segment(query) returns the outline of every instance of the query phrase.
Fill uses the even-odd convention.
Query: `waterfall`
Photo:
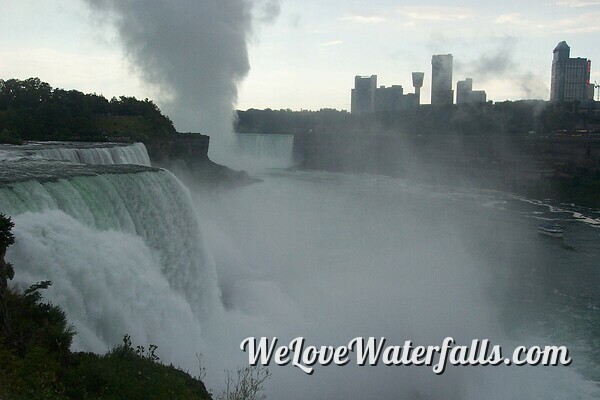
[[[282,134],[238,134],[236,137],[238,155],[250,161],[250,165],[254,164],[258,164],[263,167],[274,168],[287,168],[293,166],[293,150],[294,136]]]
[[[15,222],[16,243],[6,255],[16,268],[17,284],[27,285],[40,280],[51,280],[56,284],[45,293],[45,297],[63,307],[79,332],[74,346],[84,350],[105,351],[107,345],[115,345],[125,333],[136,334],[142,340],[155,338],[153,342],[176,352],[182,346],[173,346],[185,332],[199,338],[199,319],[215,308],[219,297],[214,266],[208,259],[203,248],[199,224],[188,191],[169,171],[140,167],[132,174],[130,166],[89,166],[78,176],[68,177],[63,169],[71,170],[75,164],[44,161],[55,172],[55,179],[24,180],[7,183],[8,177],[0,181],[0,212],[12,216]],[[39,169],[39,162],[29,161],[18,168],[23,176],[31,176],[30,164]],[[171,354],[176,359],[182,359],[186,354]]]
[[[2,146],[0,149],[0,159],[5,159],[16,154],[23,156],[38,156],[47,159],[69,161],[77,163],[93,164],[98,165],[121,164],[130,164],[150,166],[150,160],[146,149],[143,143],[135,143],[130,145],[115,143],[72,143],[50,142],[34,142],[24,146]]]

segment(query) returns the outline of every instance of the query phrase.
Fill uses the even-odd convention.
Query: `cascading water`
[[[33,155],[48,159],[68,161],[80,163],[100,165],[119,164],[129,164],[150,166],[150,160],[144,144],[140,143],[129,144],[111,143],[73,143],[51,142],[32,142],[24,146],[0,146],[0,160],[10,157],[23,156],[29,156]]]
[[[111,347],[119,343],[125,334],[129,334],[137,344],[157,344],[160,349],[159,353],[162,359],[191,367],[190,350],[199,352],[202,323],[185,293],[174,288],[165,274],[160,254],[149,246],[138,235],[111,230],[98,230],[85,225],[61,211],[50,210],[43,212],[28,212],[14,216],[16,243],[9,251],[8,258],[15,266],[17,273],[13,284],[23,288],[36,282],[50,280],[54,284],[43,292],[44,299],[62,307],[66,312],[77,333],[74,340],[74,349],[104,353]]]
[[[144,341],[159,344],[165,351],[167,360],[185,360],[189,348],[197,348],[200,331],[199,318],[206,319],[212,311],[219,308],[219,296],[214,267],[204,252],[198,221],[187,189],[168,171],[139,166],[122,165],[104,166],[80,165],[67,162],[36,160],[9,161],[0,166],[0,212],[12,216],[15,222],[16,243],[6,256],[17,268],[17,284],[26,285],[42,280],[50,280],[55,283],[45,294],[46,298],[64,307],[79,333],[75,342],[76,348],[101,352],[118,343],[126,332]],[[187,349],[176,345],[184,336],[191,341]]]
[[[236,134],[236,158],[231,160],[232,167],[239,169],[248,169],[253,170],[267,168],[287,168],[293,166],[293,150],[294,136],[285,134]]]
[[[598,373],[595,354],[598,301],[594,262],[600,253],[592,227],[577,220],[565,220],[577,251],[565,249],[554,242],[541,241],[535,232],[536,217],[553,218],[540,208],[522,210],[521,202],[499,193],[462,192],[421,186],[390,178],[312,172],[274,171],[261,174],[262,183],[209,194],[201,190],[192,195],[167,171],[133,165],[85,165],[68,162],[15,158],[0,164],[0,211],[14,217],[16,242],[7,255],[16,268],[16,284],[24,286],[47,278],[55,283],[43,296],[64,308],[78,332],[75,348],[104,352],[128,333],[140,344],[158,344],[160,358],[196,372],[194,352],[203,352],[208,370],[207,383],[213,387],[222,381],[221,370],[247,363],[247,355],[239,350],[240,341],[249,336],[278,336],[283,344],[300,335],[312,345],[343,345],[354,336],[384,336],[394,345],[409,339],[420,345],[438,345],[446,335],[462,341],[489,338],[509,351],[517,345],[565,344],[571,348],[574,361],[571,367],[450,367],[443,376],[435,376],[429,367],[395,367],[319,366],[312,377],[291,366],[272,366],[273,379],[267,384],[269,398],[405,398],[464,400],[522,398],[531,399],[598,398]],[[206,245],[218,268],[218,276],[205,250]]]

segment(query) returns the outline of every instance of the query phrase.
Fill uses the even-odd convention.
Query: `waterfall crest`
[[[32,142],[23,146],[0,146],[0,159],[7,159],[10,157],[20,156],[24,157],[31,156],[35,156],[47,159],[67,161],[79,163],[99,165],[122,164],[128,164],[150,166],[151,164],[146,148],[143,143],[126,144],[114,143],[77,143],[55,142]]]

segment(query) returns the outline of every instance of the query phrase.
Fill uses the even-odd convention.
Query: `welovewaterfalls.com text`
[[[259,364],[267,366],[272,362],[281,366],[290,364],[311,375],[316,364],[327,366],[332,364],[343,366],[353,362],[361,366],[369,365],[374,366],[381,364],[388,366],[430,366],[435,374],[443,374],[447,365],[475,366],[522,365],[566,366],[572,362],[568,349],[564,346],[535,346],[531,347],[517,346],[510,357],[503,358],[501,345],[491,345],[488,339],[474,339],[470,345],[457,345],[452,337],[446,337],[440,346],[415,346],[409,339],[401,345],[388,345],[385,338],[370,338],[356,337],[349,341],[347,345],[337,346],[321,346],[307,345],[304,337],[298,337],[284,345],[279,345],[279,340],[275,337],[271,338],[263,337],[259,338],[249,337],[241,342],[240,349],[248,354],[248,364],[255,366]]]

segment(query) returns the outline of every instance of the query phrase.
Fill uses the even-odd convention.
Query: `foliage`
[[[10,144],[15,145],[21,145],[23,142],[18,133],[16,133],[12,132],[5,128],[4,130],[0,132],[0,143]]]
[[[115,348],[105,355],[98,355],[90,353],[71,353],[68,349],[74,333],[67,323],[64,313],[58,307],[39,303],[39,291],[33,290],[26,294],[11,293],[10,306],[14,333],[12,337],[4,338],[0,346],[0,398],[21,399],[204,399],[211,398],[201,381],[172,366],[161,365],[156,354],[157,347],[152,345],[146,350],[141,346],[132,347],[130,341]]]
[[[234,375],[231,371],[226,371],[225,387],[221,393],[217,396],[217,400],[263,400],[267,398],[264,392],[264,385],[266,381],[271,376],[269,370],[263,366],[246,366],[238,368]]]
[[[590,124],[600,124],[600,115],[591,111],[581,110],[579,103],[548,102],[539,100],[521,100],[492,103],[459,104],[447,106],[437,106],[423,105],[417,108],[388,112],[356,114],[330,109],[322,109],[318,111],[266,110],[251,109],[237,112],[236,131],[242,133],[286,134],[315,132],[334,133],[390,133],[438,135],[442,134],[479,135],[520,135],[532,132],[547,134],[559,130],[572,130],[586,127]]]
[[[57,398],[62,391],[60,379],[70,354],[69,349],[75,332],[72,327],[68,325],[65,314],[60,308],[47,303],[40,303],[41,296],[39,290],[49,286],[49,281],[33,286],[23,293],[7,290],[5,299],[7,307],[10,312],[10,329],[9,333],[0,337],[0,398],[25,399]]]
[[[14,244],[14,236],[11,231],[14,225],[10,218],[6,217],[4,214],[0,214],[0,254],[4,254],[6,250],[10,245]]]
[[[77,353],[72,356],[72,366],[65,375],[63,381],[65,385],[65,398],[116,399],[210,399],[209,394],[201,381],[174,367],[161,365],[155,352],[158,347],[151,345],[147,351],[141,346],[133,346],[130,338],[126,334],[123,344],[114,348],[107,354],[102,356],[89,353]]]
[[[169,117],[164,116],[153,102],[147,99],[142,101],[132,97],[122,96],[118,98],[113,97],[110,101],[101,95],[84,93],[74,90],[54,89],[47,83],[37,78],[31,78],[24,80],[10,79],[5,81],[0,79],[0,142],[17,144],[22,140],[63,140],[100,141],[109,139],[140,140],[163,136],[176,132]],[[132,117],[142,122],[132,127],[121,128],[120,122]],[[105,129],[108,120],[112,120],[113,130]],[[135,131],[138,125],[144,126],[143,132]]]

